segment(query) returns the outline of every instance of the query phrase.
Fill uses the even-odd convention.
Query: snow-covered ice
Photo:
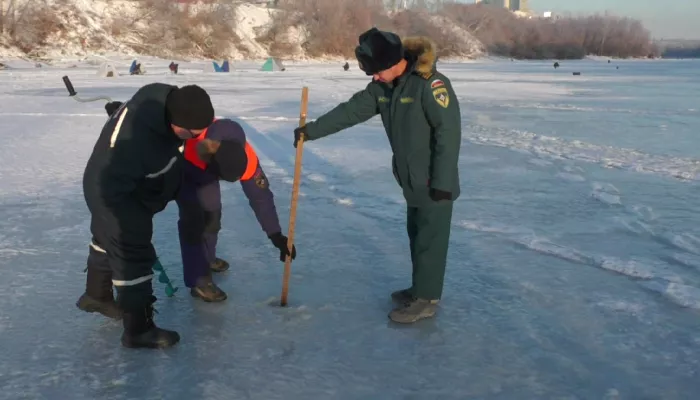
[[[0,71],[0,269],[0,399],[561,399],[695,399],[700,391],[700,233],[697,202],[700,165],[700,81],[697,61],[567,61],[556,71],[549,62],[479,62],[442,64],[441,69],[451,78],[462,104],[463,138],[460,166],[463,195],[456,204],[444,296],[437,318],[401,327],[389,322],[390,292],[410,283],[410,266],[403,200],[391,174],[389,145],[378,118],[323,140],[306,144],[296,234],[299,256],[292,266],[288,308],[277,307],[284,265],[258,225],[238,184],[224,184],[224,214],[218,255],[231,263],[231,270],[215,278],[230,298],[221,305],[194,301],[183,286],[176,227],[177,207],[173,204],[155,218],[154,245],[180,291],[168,299],[161,284],[155,281],[157,324],[180,331],[182,342],[166,351],[135,351],[120,347],[121,324],[79,311],[74,304],[84,287],[90,218],[82,196],[82,170],[105,118],[102,102],[79,104],[68,97],[60,76],[69,75],[80,95],[126,99],[141,85],[154,81],[202,85],[210,92],[219,116],[237,119],[244,127],[266,168],[284,229],[288,223],[294,161],[293,130],[298,121],[301,86],[310,88],[309,119],[315,118],[366,85],[367,77],[355,69],[345,73],[340,65],[291,64],[285,72],[259,72],[257,63],[234,62],[230,74],[203,73],[204,63],[180,63],[180,76],[167,73],[168,60],[144,59],[147,75],[98,78],[95,64],[65,62],[64,68],[8,61],[11,69]],[[121,73],[126,74],[129,60],[114,60]]]

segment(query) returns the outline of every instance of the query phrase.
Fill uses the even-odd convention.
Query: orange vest
[[[197,149],[198,143],[205,139],[208,129],[205,129],[200,135],[194,138],[186,140],[184,150],[184,158],[194,165],[203,170],[207,169],[207,163],[200,158]],[[245,150],[247,158],[247,167],[240,181],[250,180],[253,177],[258,166],[258,158],[256,153],[252,147],[246,141],[245,146]]]

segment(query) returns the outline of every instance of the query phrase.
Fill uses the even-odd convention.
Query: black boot
[[[117,320],[122,319],[122,312],[115,301],[113,293],[111,275],[110,271],[105,271],[87,267],[86,291],[79,299],[75,305],[81,310],[90,313],[97,312],[109,318]]]
[[[118,307],[114,300],[108,301],[102,301],[92,298],[85,292],[77,301],[76,305],[80,310],[91,313],[97,312],[109,318],[116,320],[122,319],[123,313]]]
[[[124,332],[121,338],[122,346],[130,348],[150,348],[157,349],[170,347],[179,342],[180,338],[178,332],[163,329],[156,326],[153,320],[153,316],[154,310],[151,304],[144,309],[132,312],[124,312],[124,317],[123,322],[124,328]]]

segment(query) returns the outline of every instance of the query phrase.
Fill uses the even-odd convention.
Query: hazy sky
[[[598,12],[602,13],[607,10],[616,15],[633,17],[642,20],[644,24],[651,32],[654,38],[681,38],[700,39],[700,24],[698,20],[700,16],[700,0],[555,0],[529,0],[529,7],[537,12],[549,10],[554,12],[589,13]]]

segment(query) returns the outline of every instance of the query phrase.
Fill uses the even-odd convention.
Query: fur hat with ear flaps
[[[430,38],[423,36],[412,36],[401,39],[398,35],[373,28],[360,35],[359,44],[354,51],[360,67],[369,76],[392,67],[403,59],[407,59],[413,66],[415,72],[419,75],[426,77],[430,77],[436,69],[437,53],[437,46]]]
[[[354,51],[360,67],[368,76],[390,68],[399,62],[404,56],[404,50],[401,40],[398,35],[391,32],[380,31],[376,28],[372,28],[359,36],[359,44]]]
[[[208,164],[207,169],[218,175],[220,179],[231,182],[236,182],[242,177],[246,170],[248,161],[244,146],[237,141],[229,140],[225,140],[221,141],[209,139],[204,139],[198,143],[197,149],[198,154],[202,160]]]

